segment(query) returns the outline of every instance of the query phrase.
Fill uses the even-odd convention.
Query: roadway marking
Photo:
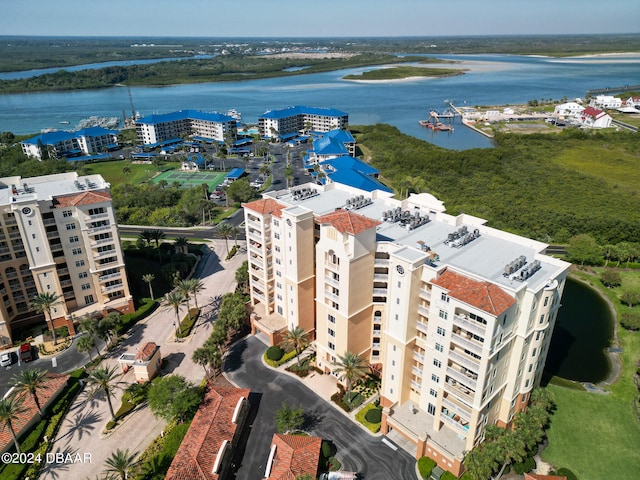
[[[52,361],[52,367],[55,368],[57,367],[57,358],[55,357],[53,357],[51,361]]]
[[[383,437],[382,440],[383,444],[384,443],[393,450],[396,451],[398,450],[398,447],[396,446],[385,437]]]

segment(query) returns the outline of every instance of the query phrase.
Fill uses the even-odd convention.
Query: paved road
[[[249,418],[250,431],[245,442],[240,445],[244,450],[244,456],[237,469],[236,480],[255,480],[263,478],[272,436],[275,432],[275,415],[284,400],[291,405],[303,407],[307,418],[305,429],[313,434],[334,442],[337,447],[337,457],[342,463],[343,469],[362,472],[366,480],[396,480],[415,479],[415,459],[401,449],[394,451],[382,442],[382,437],[370,435],[357,426],[349,419],[295,378],[274,371],[262,365],[261,356],[267,347],[253,335],[235,344],[226,357],[224,368],[227,378],[244,388],[251,388],[252,413]]]

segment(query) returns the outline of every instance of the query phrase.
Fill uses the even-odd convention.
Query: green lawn
[[[551,462],[557,467],[566,467],[576,473],[579,479],[636,479],[640,468],[640,456],[637,451],[640,444],[640,421],[636,418],[633,405],[637,392],[633,379],[640,353],[640,332],[629,332],[619,327],[617,332],[621,351],[622,372],[618,381],[609,388],[611,394],[603,395],[567,389],[553,385],[548,386],[554,395],[557,407],[548,430],[549,445],[542,455],[544,460]],[[577,272],[576,276],[588,282],[606,295],[615,307],[618,315],[626,311],[640,311],[640,305],[630,309],[620,304],[618,297],[623,290],[640,283],[640,271],[620,269],[623,286],[613,289],[603,287],[598,278],[603,268],[598,268],[593,276],[584,272]]]
[[[179,163],[164,163],[158,166],[151,164],[135,164],[128,160],[118,160],[120,161],[101,162],[88,164],[84,166],[84,170],[89,174],[101,174],[105,180],[113,185],[124,183],[136,184],[148,181],[159,172],[179,167]],[[129,167],[131,170],[127,173],[123,172],[123,167]]]
[[[637,451],[640,444],[640,424],[633,412],[631,400],[613,395],[602,395],[566,389],[550,385],[549,388],[553,394],[558,407],[551,420],[551,425],[547,432],[549,440],[549,445],[542,454],[544,460],[552,463],[557,467],[566,467],[573,471],[580,480],[616,479],[620,480],[637,478],[640,467],[640,456]]]

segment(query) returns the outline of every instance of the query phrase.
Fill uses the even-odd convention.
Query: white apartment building
[[[348,126],[348,114],[338,110],[330,108],[323,108],[304,106],[296,106],[283,109],[268,111],[258,118],[258,127],[261,138],[284,140],[297,136],[301,131],[328,132],[332,130],[345,130]]]
[[[620,98],[608,95],[597,95],[596,97],[591,99],[589,105],[593,107],[601,109],[610,108],[620,108],[622,105],[622,99]]]
[[[56,328],[65,325],[74,333],[74,323],[86,317],[103,316],[113,310],[125,313],[134,311],[132,298],[130,294],[111,196],[108,183],[99,175],[79,176],[74,172],[29,178],[13,177],[0,178],[0,292],[2,299],[0,306],[0,346],[13,344],[13,332],[25,329],[35,323],[44,323],[44,318],[30,307],[30,302],[38,293],[47,292],[60,296],[60,300],[53,308],[53,322]]]
[[[149,115],[135,121],[136,131],[138,140],[145,145],[160,144],[165,141],[173,140],[192,135],[196,135],[211,140],[223,142],[228,135],[235,141],[237,134],[237,123],[236,119],[228,115],[215,112],[204,112],[193,110],[183,110],[170,113]]]
[[[59,158],[66,157],[70,158],[82,155],[88,155],[102,153],[118,147],[117,131],[97,126],[93,126],[76,131],[55,131],[42,133],[36,136],[21,142],[22,151],[27,156],[41,160],[48,157],[55,158]]]
[[[487,423],[508,424],[516,412],[526,407],[531,390],[540,383],[569,264],[545,255],[545,244],[488,227],[485,220],[465,214],[448,215],[442,203],[429,194],[413,194],[402,202],[379,190],[367,192],[338,183],[321,186],[311,184],[263,194],[263,198],[244,205],[248,249],[253,331],[278,344],[284,331],[300,325],[314,338],[317,365],[328,374],[333,371],[337,356],[349,351],[360,355],[382,372],[381,403],[384,409],[382,432],[402,435],[414,445],[416,458],[426,455],[459,476],[465,453],[482,440]]]

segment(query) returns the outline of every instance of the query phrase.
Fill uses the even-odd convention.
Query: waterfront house
[[[587,128],[607,128],[611,126],[612,121],[612,117],[605,112],[596,108],[591,107],[587,107],[582,113],[579,118],[581,125]]]

